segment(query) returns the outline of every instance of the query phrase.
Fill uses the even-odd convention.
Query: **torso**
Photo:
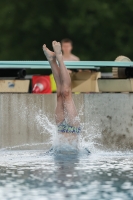
[[[80,59],[76,56],[72,54],[71,53],[69,57],[65,57],[63,54],[63,60],[66,61],[79,61]]]

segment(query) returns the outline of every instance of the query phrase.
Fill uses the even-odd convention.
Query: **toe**
[[[59,44],[57,43],[59,42],[55,41],[55,45]]]
[[[56,42],[55,39],[52,43],[53,47],[56,43]]]
[[[43,47],[43,49],[46,49],[46,44],[44,44]]]

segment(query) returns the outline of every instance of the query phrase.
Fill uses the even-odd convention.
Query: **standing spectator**
[[[66,61],[79,61],[80,59],[76,56],[72,54],[73,45],[71,40],[69,39],[64,39],[61,41],[61,45],[63,54],[63,60]]]

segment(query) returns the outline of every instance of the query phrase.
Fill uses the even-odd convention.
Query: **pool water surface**
[[[45,155],[43,151],[14,151],[0,150],[0,199],[5,200],[16,200],[20,199],[29,200],[46,200],[55,199],[90,200],[123,200],[133,199],[133,152],[105,152],[93,153],[89,155],[79,154],[81,155],[64,155],[60,154],[56,155]]]

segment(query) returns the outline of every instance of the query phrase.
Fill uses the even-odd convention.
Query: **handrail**
[[[129,67],[133,67],[133,62],[123,62],[105,61],[66,61],[64,62],[67,68],[74,69],[96,69],[100,67],[115,67],[122,68]],[[0,68],[21,68],[38,69],[49,69],[51,68],[48,61],[0,61]]]

